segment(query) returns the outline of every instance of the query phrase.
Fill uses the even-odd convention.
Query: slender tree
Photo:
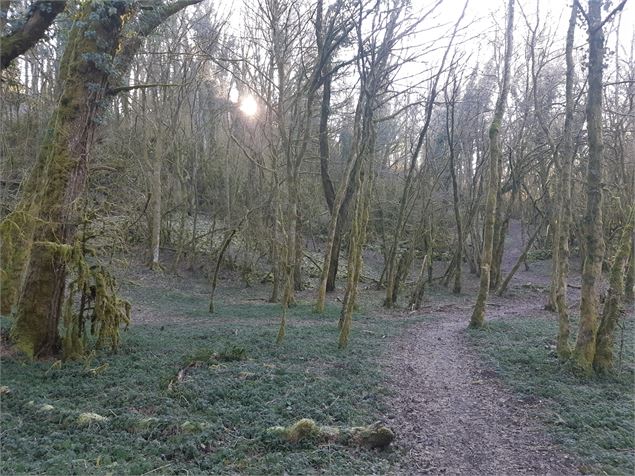
[[[603,232],[602,190],[604,145],[602,127],[603,94],[604,24],[625,4],[625,0],[603,20],[602,11],[605,2],[601,0],[589,0],[588,11],[583,10],[576,0],[576,4],[586,19],[587,25],[589,52],[588,77],[588,91],[586,109],[589,152],[586,173],[586,208],[584,218],[583,240],[585,249],[582,282],[580,310],[580,323],[573,358],[577,368],[586,373],[591,372],[596,350],[596,335],[599,312],[599,281],[601,277],[605,248]]]
[[[492,261],[495,222],[496,216],[497,196],[500,185],[500,165],[502,161],[502,150],[500,142],[500,131],[509,89],[513,41],[514,15],[514,0],[509,0],[507,12],[506,36],[502,81],[491,124],[489,130],[490,149],[489,160],[489,171],[487,189],[483,243],[483,247],[480,266],[481,270],[479,291],[470,322],[470,327],[479,328],[483,326],[485,319],[485,308],[490,286],[490,269]]]

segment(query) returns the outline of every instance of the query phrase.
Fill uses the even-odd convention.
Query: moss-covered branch
[[[46,31],[54,21],[58,14],[64,10],[66,5],[66,0],[55,0],[51,1],[43,0],[37,0],[31,4],[24,17],[15,29],[6,35],[0,38],[0,70],[7,68],[15,58],[23,54],[31,48],[40,40],[44,37]],[[9,2],[5,2],[7,6]]]
[[[286,427],[280,426],[272,427],[266,430],[265,435],[266,439],[294,444],[312,444],[337,443],[352,446],[383,449],[389,446],[395,438],[394,431],[378,422],[367,426],[357,427],[344,427],[320,426],[310,419],[304,418]]]

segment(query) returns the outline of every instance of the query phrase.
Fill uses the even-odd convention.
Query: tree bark
[[[452,183],[453,204],[453,208],[457,234],[457,241],[454,259],[455,261],[454,272],[453,294],[460,294],[462,285],[462,267],[463,257],[462,252],[464,244],[463,239],[462,222],[460,208],[459,189],[456,172],[454,137],[455,121],[455,110],[457,87],[455,79],[451,100],[446,113],[446,132],[448,139],[450,166],[450,171]]]
[[[571,350],[569,342],[570,328],[567,300],[567,281],[569,266],[569,241],[571,218],[571,187],[572,165],[574,152],[573,135],[574,103],[573,89],[574,71],[573,51],[577,12],[576,3],[572,7],[567,36],[565,51],[567,69],[566,73],[565,96],[565,122],[562,143],[561,170],[558,193],[558,204],[559,208],[556,258],[558,262],[555,268],[556,273],[555,298],[556,308],[558,312],[559,326],[557,344],[557,354],[562,359],[566,359],[570,356]]]
[[[508,4],[505,53],[503,69],[503,76],[501,88],[496,104],[493,119],[489,129],[490,149],[489,179],[487,193],[481,264],[481,272],[479,290],[475,306],[470,321],[470,327],[479,328],[484,325],[485,317],[485,308],[490,286],[490,269],[492,261],[495,222],[498,190],[500,186],[499,165],[502,160],[502,151],[500,141],[500,130],[509,88],[509,82],[513,41],[514,5],[514,0],[509,0]]]
[[[614,332],[618,322],[624,293],[624,275],[625,267],[629,257],[631,241],[633,233],[633,223],[635,219],[635,209],[633,209],[624,228],[612,266],[609,279],[609,287],[601,321],[597,333],[596,351],[594,356],[593,365],[594,370],[599,373],[607,373],[611,371],[613,366],[613,342]]]
[[[27,266],[26,277],[19,300],[13,333],[18,347],[32,358],[55,354],[59,349],[58,327],[66,282],[66,264],[55,244],[69,244],[75,235],[76,201],[83,191],[87,175],[87,164],[99,115],[105,111],[108,70],[100,61],[108,64],[116,50],[118,37],[122,25],[121,18],[126,10],[121,2],[103,6],[115,8],[115,14],[102,11],[100,6],[88,3],[81,9],[61,61],[59,83],[62,91],[57,108],[49,122],[48,133],[41,147],[38,158],[38,167],[45,172],[38,175],[38,190],[33,198],[31,213],[37,212],[38,220],[32,237],[33,247]]]
[[[31,4],[19,28],[0,38],[0,71],[8,67],[14,59],[23,54],[31,48],[44,37],[46,31],[54,21],[58,14],[62,12],[66,6],[66,0],[37,0]]]
[[[167,6],[157,6],[149,17],[142,12],[137,19],[133,17],[135,13],[127,2],[111,1],[83,3],[75,17],[59,68],[58,80],[60,96],[47,128],[47,132],[40,147],[35,167],[25,185],[23,195],[17,209],[26,222],[21,229],[12,228],[14,236],[8,240],[3,237],[3,254],[20,257],[12,261],[12,268],[16,276],[22,276],[15,323],[12,330],[17,346],[29,356],[42,357],[57,353],[59,348],[58,326],[66,287],[66,258],[63,247],[74,241],[77,216],[77,202],[85,188],[88,160],[92,152],[95,133],[109,103],[112,82],[125,77],[134,56],[144,37],[170,15],[200,0],[179,0]],[[133,25],[123,40],[121,35],[124,20]],[[139,41],[136,47],[125,49],[123,43],[129,44],[134,39]]]
[[[577,368],[586,373],[591,372],[596,349],[596,332],[598,317],[598,286],[601,276],[605,246],[603,234],[602,204],[603,200],[602,187],[603,138],[602,133],[602,92],[604,49],[604,35],[601,16],[603,0],[589,0],[588,19],[589,62],[588,69],[588,95],[586,108],[589,149],[586,180],[586,189],[587,195],[584,228],[585,253],[582,280],[580,312],[580,324],[573,357]]]

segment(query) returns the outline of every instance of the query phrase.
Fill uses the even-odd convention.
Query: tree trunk
[[[497,296],[502,296],[506,290],[513,277],[519,268],[522,263],[525,262],[528,253],[530,249],[542,228],[542,222],[537,228],[526,244],[521,255],[518,258],[511,270],[501,284],[497,291]]]
[[[294,266],[294,287],[295,291],[300,291],[304,290],[304,286],[302,272],[302,267],[304,255],[304,243],[302,235],[302,229],[300,217],[298,217],[296,223],[296,241],[295,246],[296,246]]]
[[[622,234],[610,273],[609,286],[601,320],[597,333],[596,351],[594,356],[593,365],[594,370],[599,373],[608,373],[613,368],[613,340],[614,332],[618,322],[621,308],[624,286],[624,276],[625,266],[629,257],[631,241],[633,232],[633,223],[635,219],[635,209],[633,209],[623,230]]]
[[[20,26],[10,33],[0,38],[0,71],[8,67],[14,59],[23,54],[31,48],[40,40],[45,36],[46,32],[57,16],[60,13],[65,9],[66,4],[66,0],[40,0],[34,2],[28,10],[24,18],[20,19]],[[1,13],[4,23],[9,5],[9,1],[2,3]]]
[[[71,243],[75,235],[76,203],[84,188],[87,175],[87,164],[98,119],[105,111],[109,69],[101,63],[108,64],[114,54],[121,26],[121,17],[125,10],[123,2],[113,2],[109,7],[115,11],[103,12],[101,4],[86,3],[81,9],[70,33],[64,55],[61,61],[59,82],[61,95],[48,126],[48,132],[40,149],[35,174],[37,190],[34,197],[24,197],[24,200],[33,200],[32,212],[37,211],[38,220],[32,237],[33,247],[27,266],[26,276],[18,304],[16,320],[13,332],[18,347],[31,357],[41,357],[57,353],[59,345],[58,326],[65,287],[66,267],[58,245]]]
[[[56,353],[59,347],[58,327],[66,285],[66,246],[74,241],[77,216],[77,202],[85,187],[88,160],[92,151],[95,131],[113,96],[119,89],[110,89],[114,84],[127,77],[132,61],[144,38],[168,17],[189,5],[202,0],[179,0],[171,4],[158,6],[151,12],[138,12],[138,18],[129,18],[130,3],[118,1],[83,2],[75,15],[58,71],[58,85],[60,96],[47,127],[47,131],[39,150],[35,167],[25,185],[22,198],[16,209],[31,221],[17,232],[19,239],[6,240],[3,232],[3,248],[10,242],[3,255],[13,255],[11,262],[16,275],[23,276],[16,314],[16,319],[12,333],[19,348],[32,357],[41,357]],[[126,36],[122,35],[122,20],[128,18]]]
[[[348,266],[347,273],[347,286],[339,322],[340,333],[337,347],[341,349],[347,347],[352,321],[352,314],[356,304],[357,288],[363,265],[362,252],[366,237],[366,231],[369,215],[371,190],[372,186],[369,174],[360,173],[356,180],[358,193],[356,197],[350,237]],[[369,155],[372,155],[374,147],[374,131],[370,131],[370,135],[367,139],[369,146]]]
[[[339,264],[339,257],[341,252],[342,232],[340,231],[336,231],[333,244],[333,249],[331,257],[331,261],[329,267],[329,271],[327,279],[326,288],[326,292],[333,292],[335,289],[335,281],[336,281]],[[338,227],[341,228],[341,222],[338,221]]]
[[[514,0],[509,0],[508,4],[505,53],[502,85],[496,105],[493,119],[489,129],[490,151],[489,178],[486,203],[482,254],[480,266],[481,271],[479,291],[474,309],[471,318],[470,327],[479,328],[483,326],[485,318],[485,308],[490,286],[490,269],[492,261],[497,199],[497,195],[500,184],[499,165],[502,160],[502,151],[500,141],[500,130],[509,88],[509,76],[510,76],[513,34]]]
[[[150,201],[149,206],[150,210],[150,252],[149,267],[154,270],[160,270],[160,243],[162,211],[162,185],[161,181],[162,165],[161,148],[160,146],[162,139],[158,137],[150,141],[146,146],[146,150],[148,162],[147,163],[150,169]]]
[[[567,69],[566,73],[565,102],[565,118],[563,144],[561,158],[561,173],[557,198],[559,206],[557,256],[552,258],[558,261],[556,268],[557,277],[554,295],[559,318],[559,326],[557,344],[557,354],[562,359],[567,359],[570,355],[571,351],[569,342],[570,328],[567,299],[567,281],[569,265],[569,241],[571,218],[571,186],[572,166],[574,150],[573,139],[573,123],[574,105],[573,88],[574,72],[573,51],[577,12],[576,3],[572,7],[567,36],[565,52]]]
[[[455,221],[457,232],[457,240],[454,261],[454,275],[453,294],[460,294],[462,285],[462,265],[463,259],[462,252],[464,243],[463,242],[462,220],[460,210],[459,189],[456,172],[454,137],[455,125],[455,111],[456,97],[458,90],[456,78],[453,87],[451,101],[446,112],[446,132],[448,140],[450,167],[450,171],[452,183],[453,207]]]
[[[427,267],[427,262],[428,256],[424,255],[422,262],[421,267],[415,286],[415,288],[411,296],[408,306],[410,310],[419,310],[422,304],[426,285],[427,281],[425,272]]]
[[[596,350],[596,332],[598,317],[598,286],[602,272],[602,265],[605,249],[603,234],[602,201],[602,170],[603,152],[602,123],[602,85],[604,50],[604,35],[601,23],[602,0],[589,0],[588,20],[589,61],[588,70],[588,96],[586,110],[587,114],[589,153],[586,182],[587,188],[587,197],[584,227],[585,254],[583,267],[580,312],[580,325],[573,357],[578,368],[586,373],[590,373]]]
[[[355,171],[361,164],[362,156],[353,149],[352,154],[340,183],[336,194],[330,221],[329,226],[329,233],[325,247],[325,253],[324,262],[315,309],[319,313],[323,313],[325,305],[327,281],[330,270],[331,261],[334,250],[335,237],[337,232],[338,221],[342,219],[340,215],[340,211],[344,203],[345,195],[351,181],[354,177]],[[360,133],[360,128],[363,116],[364,104],[364,99],[361,93],[356,109],[354,124],[354,136],[353,141],[358,140],[357,137]]]
[[[335,191],[334,186],[329,174],[328,168],[330,157],[328,134],[328,120],[330,113],[331,86],[332,78],[330,67],[326,66],[323,74],[324,78],[321,104],[320,111],[319,136],[319,144],[320,168],[323,190],[329,211],[332,215],[334,209],[335,199]],[[333,246],[326,286],[326,292],[331,292],[335,290],[335,283],[338,270],[343,224],[344,220],[338,220]]]
[[[626,272],[625,284],[625,288],[624,293],[626,302],[631,303],[635,300],[635,263],[634,265],[635,257],[635,240],[631,237],[631,244],[630,251],[629,260]]]

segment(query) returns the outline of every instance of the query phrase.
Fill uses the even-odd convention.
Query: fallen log
[[[395,438],[394,431],[378,422],[367,426],[357,427],[343,427],[321,426],[311,419],[304,418],[289,426],[277,426],[266,429],[266,438],[294,444],[303,443],[338,443],[343,445],[382,449],[388,447]]]

